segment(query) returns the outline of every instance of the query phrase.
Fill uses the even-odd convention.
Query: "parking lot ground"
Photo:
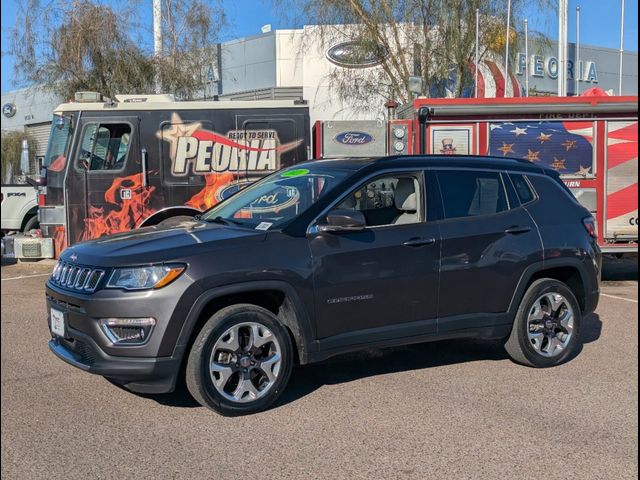
[[[1,358],[2,479],[74,478],[303,479],[408,478],[499,479],[638,479],[638,308],[637,259],[615,261],[605,266],[603,292],[598,310],[583,321],[583,350],[570,362],[556,368],[540,370],[517,366],[507,358],[500,344],[472,341],[450,341],[344,355],[316,365],[295,368],[288,390],[276,408],[253,416],[225,419],[194,403],[185,392],[153,396],[136,395],[60,362],[49,352],[43,284],[52,264],[6,264],[2,265]]]

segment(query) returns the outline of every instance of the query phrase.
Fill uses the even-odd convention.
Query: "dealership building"
[[[219,58],[208,68],[207,77],[209,82],[203,94],[206,99],[233,100],[264,99],[305,99],[309,104],[312,123],[318,120],[369,120],[385,118],[384,97],[372,95],[367,105],[356,108],[338,97],[332,87],[332,75],[339,69],[345,68],[374,73],[381,67],[374,62],[363,65],[351,63],[340,56],[349,45],[349,38],[336,38],[333,44],[321,41],[317,26],[306,26],[300,29],[275,30],[249,37],[238,39],[219,44]],[[558,79],[557,43],[544,44],[532,42],[528,49],[528,59],[523,48],[517,48],[508,75],[499,62],[484,61],[478,70],[483,87],[480,96],[516,96],[525,94],[527,70],[529,95],[557,95]],[[35,157],[42,157],[46,149],[52,110],[64,100],[35,87],[2,93],[2,130],[26,130],[36,141]],[[593,87],[597,87],[611,94],[618,94],[619,82],[619,50],[580,45],[578,63],[575,44],[569,44],[567,61],[568,95],[578,94]],[[622,95],[638,95],[638,52],[624,52],[623,57]]]

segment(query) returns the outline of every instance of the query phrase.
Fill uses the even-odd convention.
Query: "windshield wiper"
[[[210,223],[216,223],[226,225],[231,225],[229,224],[238,225],[245,225],[241,222],[235,220],[224,218],[220,216],[218,216],[212,219],[203,219],[201,218],[199,219]]]

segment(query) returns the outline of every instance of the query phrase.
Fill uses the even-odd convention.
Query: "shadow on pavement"
[[[501,341],[461,340],[448,340],[384,349],[370,349],[338,356],[316,364],[295,367],[288,386],[282,396],[272,408],[277,408],[304,397],[310,394],[324,385],[334,385],[385,374],[429,368],[461,363],[486,360],[498,361],[509,360]],[[149,395],[135,394],[167,406],[188,408],[201,406],[190,396],[185,386],[181,383],[173,394]],[[583,319],[581,337],[583,343],[587,344],[598,340],[601,334],[602,322],[597,314],[591,314]],[[582,344],[574,356],[580,355]]]

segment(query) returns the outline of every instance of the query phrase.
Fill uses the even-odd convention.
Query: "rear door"
[[[442,200],[444,217],[440,224],[442,243],[442,253],[440,279],[439,319],[438,326],[440,332],[495,325],[502,322],[498,314],[507,311],[515,288],[525,268],[539,257],[541,246],[536,226],[527,212],[515,197],[512,185],[506,176],[496,171],[468,170],[438,170],[437,174]],[[508,196],[507,186],[511,192]]]
[[[69,214],[70,240],[74,243],[134,228],[144,216],[147,196],[142,177],[139,150],[139,120],[138,116],[94,117],[85,116],[80,121],[78,127],[80,133],[67,179],[67,202]]]

